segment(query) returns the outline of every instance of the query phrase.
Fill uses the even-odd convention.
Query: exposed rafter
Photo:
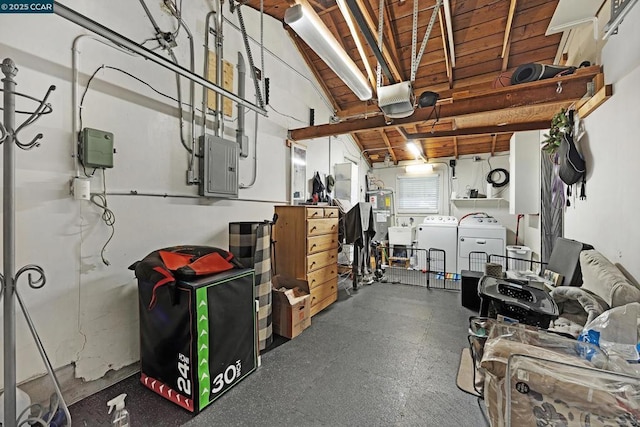
[[[514,15],[516,10],[517,0],[511,0],[509,12],[505,29],[501,56],[503,60],[501,70],[504,71],[507,69],[509,57],[511,46],[511,33]]]
[[[388,149],[388,151],[391,156],[393,160],[394,165],[398,165],[398,160],[389,140],[389,139],[384,129],[380,129],[380,133],[384,142]]]
[[[457,136],[455,136],[453,137],[454,149],[454,155],[455,159],[458,159],[458,145]]]
[[[438,104],[439,118],[451,118],[456,117],[471,119],[463,116],[493,116],[495,130],[486,133],[500,132],[499,125],[506,124],[528,123],[537,120],[530,118],[531,110],[535,107],[546,114],[545,119],[549,119],[558,111],[553,109],[560,103],[573,102],[582,98],[587,93],[587,85],[600,71],[600,67],[595,66],[580,69],[572,75],[502,88],[484,92],[459,94],[453,96],[453,102],[446,104]],[[382,115],[365,119],[359,119],[332,124],[321,125],[291,130],[290,135],[293,140],[301,140],[365,130],[381,129],[390,125]],[[431,119],[432,108],[416,109],[412,116],[394,120],[393,126],[423,123]],[[559,94],[556,90],[559,82],[563,89]],[[456,118],[456,123],[460,126],[460,121]]]
[[[491,156],[493,156],[495,155],[495,151],[497,139],[497,134],[493,134],[492,137],[491,152]]]
[[[398,81],[402,81],[403,77],[398,66],[399,61],[396,55],[395,47],[390,46],[390,42],[383,38],[382,54],[394,78]],[[355,0],[356,3],[364,18],[369,29],[373,34],[377,34],[377,22],[372,19],[371,12],[368,6],[363,0]]]
[[[442,8],[440,8],[438,12],[438,18],[440,26],[441,36],[444,54],[447,76],[449,84],[449,89],[453,88],[453,73],[449,56],[446,33],[445,31],[445,27],[443,19]]]

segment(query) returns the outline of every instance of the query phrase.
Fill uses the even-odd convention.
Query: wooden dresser
[[[287,276],[307,282],[311,298],[311,317],[337,300],[337,281],[338,223],[338,207],[302,206],[276,206],[275,211],[278,217],[273,233],[275,242],[275,265],[277,274]]]

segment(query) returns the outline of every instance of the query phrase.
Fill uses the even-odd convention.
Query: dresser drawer
[[[311,298],[310,304],[312,308],[319,303],[337,293],[337,277],[316,287],[315,287],[310,290]]]
[[[310,272],[332,264],[337,264],[337,249],[332,249],[330,250],[307,256],[307,272]]]
[[[333,264],[314,271],[307,274],[307,280],[309,288],[312,289],[332,279],[337,278],[337,265]]]
[[[310,254],[316,253],[339,247],[338,246],[338,238],[335,233],[328,234],[312,237],[307,238],[307,253]]]
[[[337,218],[333,219],[307,219],[307,235],[310,236],[326,234],[330,233],[337,232],[338,226],[338,219]]]
[[[337,300],[337,292],[336,292],[323,300],[318,302],[317,304],[311,307],[310,312],[310,316],[312,317],[316,315],[316,314],[327,307],[333,303]]]
[[[339,213],[337,208],[324,208],[324,218],[338,218]]]
[[[324,208],[307,208],[306,210],[306,214],[307,218],[323,218],[324,216]]]

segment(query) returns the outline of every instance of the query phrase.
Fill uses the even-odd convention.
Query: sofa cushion
[[[634,302],[640,302],[640,290],[630,283],[616,266],[613,264],[604,256],[596,250],[581,251],[580,257],[580,261],[583,277],[583,281],[582,288],[588,290],[601,297],[611,308]]]

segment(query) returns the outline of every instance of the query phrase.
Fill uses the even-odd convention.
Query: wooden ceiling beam
[[[370,167],[372,164],[372,160],[367,152],[365,151],[364,146],[360,139],[358,135],[354,133],[350,135],[358,147],[365,160],[368,164]]]
[[[453,136],[454,151],[454,155],[455,159],[458,159],[458,143],[457,136]]]
[[[400,72],[399,65],[398,67],[399,62],[398,58],[393,56],[396,53],[395,48],[390,47],[388,41],[383,38],[382,54],[387,63],[394,78],[399,81],[403,81],[403,76]],[[377,24],[373,19],[371,15],[371,10],[363,0],[355,0],[370,30],[375,36],[377,38],[378,31]]]
[[[509,12],[503,41],[501,57],[502,57],[502,65],[501,69],[503,72],[507,69],[511,44],[511,31],[517,3],[517,0],[511,0]]]
[[[391,156],[393,160],[394,165],[398,165],[398,160],[389,140],[389,139],[384,129],[380,129],[380,133],[384,142],[388,149],[388,151]]]
[[[550,124],[550,119],[547,120],[521,123],[516,123],[500,126],[494,125],[443,130],[434,130],[434,132],[425,133],[407,134],[408,137],[412,139],[424,139],[441,138],[446,137],[446,138],[466,136],[486,135],[518,132],[522,131],[537,130],[548,128]]]
[[[453,86],[453,73],[449,57],[447,40],[446,36],[444,23],[443,19],[442,8],[439,8],[438,17],[441,33],[442,42],[444,54],[446,68],[449,86],[450,90]]]
[[[525,111],[527,106],[542,105],[568,101],[573,102],[583,97],[587,91],[587,84],[600,71],[600,67],[588,67],[572,75],[516,85],[484,92],[480,91],[476,94],[467,93],[453,98],[450,104],[438,103],[439,118],[448,118],[472,114],[493,112],[510,109],[516,111],[520,109]],[[381,115],[365,119],[358,119],[332,124],[326,124],[290,130],[290,139],[301,140],[333,135],[337,135],[367,129],[371,130],[384,128],[390,126],[418,124],[430,120],[432,112],[432,108],[424,108],[415,110],[413,115],[406,118],[396,119],[390,125]],[[563,86],[560,94],[556,92],[558,82]],[[521,122],[531,121],[527,116],[520,118]],[[557,111],[550,111],[550,117]]]
[[[384,12],[385,16],[385,20],[387,24],[383,26],[383,30],[386,37],[392,50],[391,54],[395,58],[400,58],[397,48],[398,44],[392,27],[395,23],[390,14],[389,9],[389,4],[385,2],[385,7]],[[406,76],[406,70],[402,69],[402,64],[398,60],[398,66],[400,73],[404,76]]]
[[[496,146],[497,138],[497,134],[493,134],[492,139],[491,152],[491,156],[494,156]]]
[[[340,36],[340,32],[332,14],[327,14],[327,20],[331,27],[329,28],[332,33],[334,34],[335,38],[346,53],[348,51],[345,45],[343,37]]]

